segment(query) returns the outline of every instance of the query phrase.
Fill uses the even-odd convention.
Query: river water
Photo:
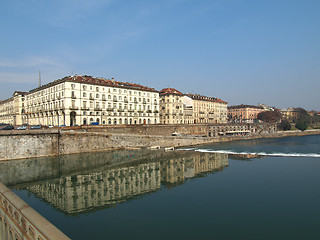
[[[143,150],[129,150],[100,153],[63,156],[55,158],[48,158],[16,161],[4,163],[0,166],[0,179],[25,201],[72,239],[291,239],[320,239],[319,225],[320,221],[320,135],[309,136],[253,140],[207,145],[181,149],[170,152]]]

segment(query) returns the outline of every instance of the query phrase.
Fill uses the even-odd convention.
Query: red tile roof
[[[262,109],[264,108],[260,106],[248,105],[241,104],[241,105],[228,106],[228,109],[236,109],[247,108]]]
[[[173,88],[164,88],[166,89],[162,89],[160,92],[160,96],[165,95],[176,95],[183,96],[183,94],[179,91]]]
[[[194,100],[200,100],[207,101],[216,102],[223,103],[227,104],[228,102],[222,100],[217,98],[205,96],[197,94],[184,94],[187,96],[193,99]]]
[[[104,86],[115,87],[131,89],[136,90],[147,91],[156,92],[160,92],[152,88],[138,84],[123,82],[116,81],[113,79],[98,78],[90,76],[85,75],[83,76],[79,76],[75,75],[77,76],[68,76],[61,79],[56,80],[52,82],[42,86],[29,91],[30,93],[33,92],[49,87],[59,84],[63,82],[77,82],[81,83],[99,85]]]

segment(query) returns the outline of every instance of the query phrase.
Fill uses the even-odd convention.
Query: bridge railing
[[[70,239],[52,224],[38,213],[14,193],[4,185],[0,181],[0,239],[9,240],[13,239],[14,240],[30,239],[35,240],[53,240],[57,239],[61,240],[65,240]]]

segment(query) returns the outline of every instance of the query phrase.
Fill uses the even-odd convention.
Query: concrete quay
[[[156,126],[115,127],[79,127],[77,128],[32,130],[22,131],[4,131],[0,133],[0,161],[17,159],[41,157],[88,152],[105,151],[118,149],[142,148],[155,146],[166,147],[178,147],[198,145],[219,142],[249,139],[275,137],[297,136],[313,134],[320,134],[320,130],[300,131],[275,131],[271,125],[249,125],[244,127],[250,130],[250,135],[232,136],[228,135],[217,136],[220,132],[230,126],[214,126],[215,130],[210,125],[166,126],[162,127]],[[180,133],[178,136],[171,136],[172,131]]]

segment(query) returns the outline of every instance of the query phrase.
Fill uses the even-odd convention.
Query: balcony
[[[72,106],[68,108],[71,110],[78,110],[79,108],[75,106]]]
[[[107,101],[107,99],[106,98],[102,98],[102,101]]]
[[[95,107],[94,110],[97,111],[102,111],[102,108],[100,107]]]
[[[82,107],[81,110],[89,111],[89,107]]]
[[[154,113],[159,113],[159,111],[157,110],[155,110]]]
[[[134,110],[130,109],[129,108],[128,112],[134,112]]]
[[[76,96],[74,95],[71,96],[72,99],[76,99]],[[53,100],[54,100],[54,99],[53,98]]]
[[[147,113],[152,113],[152,110],[147,110]]]
[[[114,111],[114,108],[107,108],[107,111]]]
[[[92,96],[89,97],[90,100],[94,100],[94,97]]]

